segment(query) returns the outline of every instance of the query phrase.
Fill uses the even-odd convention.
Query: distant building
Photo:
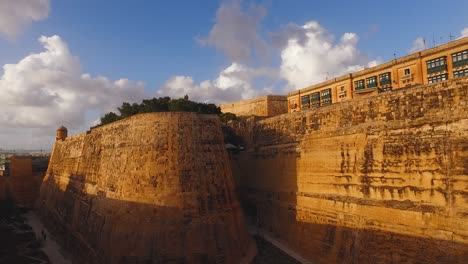
[[[1,156],[0,154],[0,176],[8,176],[6,175],[7,171],[7,160],[6,155],[2,154]]]
[[[221,111],[225,113],[229,112],[234,114],[237,116],[249,116],[270,117],[279,115],[284,114],[288,112],[287,97],[280,95],[269,95],[246,100],[220,105]]]
[[[411,87],[416,85],[427,84],[468,76],[468,36],[436,47],[412,54],[377,66],[339,77],[302,89],[292,92],[288,94],[288,112],[293,112],[306,109],[323,106],[347,100],[369,96],[398,89]]]
[[[49,156],[14,155],[0,155],[0,200],[5,199],[9,199],[19,206],[32,206],[39,194],[39,190],[49,162]]]

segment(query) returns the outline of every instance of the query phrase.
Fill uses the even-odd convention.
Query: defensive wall
[[[270,117],[286,113],[288,112],[287,97],[280,95],[268,95],[247,100],[220,105],[222,112],[226,113],[228,112],[236,114],[238,116],[249,116]]]
[[[48,159],[47,157],[17,156],[14,155],[8,158],[8,170],[3,172],[0,176],[0,202],[5,201],[11,201],[16,205],[22,207],[32,207],[39,194],[40,187],[46,171]]]
[[[192,113],[172,113],[139,114],[65,139],[56,141],[37,205],[39,213],[51,230],[58,236],[77,259],[77,263],[247,263],[255,254],[255,246],[246,229],[242,212],[235,194],[229,160],[224,146],[220,123],[217,117]]]
[[[259,120],[252,119],[246,124],[237,126],[247,138],[246,150],[231,156],[233,171],[239,179],[238,191],[247,213],[262,228],[284,242],[315,263],[466,263],[468,255],[468,77],[434,84],[404,89],[369,97]]]

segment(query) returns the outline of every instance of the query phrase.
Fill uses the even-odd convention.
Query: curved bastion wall
[[[218,118],[214,116],[174,112],[142,114],[96,128],[81,134],[57,141],[54,146],[47,173],[44,179],[37,207],[43,219],[65,244],[80,263],[241,263],[255,252],[255,246],[247,231],[239,204],[235,194],[230,165],[223,141],[223,136]]]

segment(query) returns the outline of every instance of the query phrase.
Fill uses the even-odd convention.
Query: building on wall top
[[[288,113],[311,108],[328,105],[346,100],[365,97],[403,88],[406,88],[418,85],[431,83],[468,76],[468,36],[439,46],[396,59],[380,65],[342,76],[308,87],[292,92],[288,94]]]
[[[68,132],[67,128],[62,125],[62,126],[59,127],[56,132],[56,140],[65,140],[67,137]]]
[[[270,117],[279,115],[284,114],[288,112],[287,96],[279,95],[269,95],[246,100],[224,104],[220,105],[221,111],[225,113],[229,112],[234,114],[237,116],[251,116]]]

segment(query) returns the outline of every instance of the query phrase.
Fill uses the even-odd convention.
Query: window
[[[318,92],[314,92],[316,93],[312,93],[311,98],[311,103],[312,107],[316,107],[320,106],[320,93]]]
[[[408,68],[404,70],[404,75],[409,75],[410,73],[410,69]]]
[[[332,100],[331,102],[331,90],[330,88],[328,89],[322,90],[320,94],[321,96],[321,105],[327,105],[331,104]]]
[[[387,73],[380,74],[379,77],[379,83],[380,85],[384,85],[391,84],[391,73],[389,72],[385,72]]]
[[[375,76],[371,77],[370,77],[366,79],[367,87],[368,88],[372,88],[377,87],[377,77]]]
[[[340,89],[339,94],[338,92],[338,97],[341,99],[346,98],[347,94],[346,89],[345,91],[345,86],[341,86]]]
[[[427,67],[427,74],[439,72],[447,70],[446,64],[446,56],[438,58],[432,60],[426,61]]]
[[[310,108],[310,96],[308,95],[304,95],[306,96],[301,96],[301,107],[302,109],[306,109]]]
[[[431,77],[428,78],[428,83],[435,83],[447,80],[448,79],[448,75],[446,74],[440,74],[442,75],[438,75]]]
[[[460,78],[466,76],[468,76],[468,69],[463,69],[465,70],[455,71],[453,72],[454,76],[454,79]]]
[[[358,90],[365,89],[364,80],[362,79],[363,80],[358,80],[354,82],[355,88],[355,90]]]
[[[452,61],[453,67],[459,67],[468,64],[468,50],[467,50],[452,54]]]

